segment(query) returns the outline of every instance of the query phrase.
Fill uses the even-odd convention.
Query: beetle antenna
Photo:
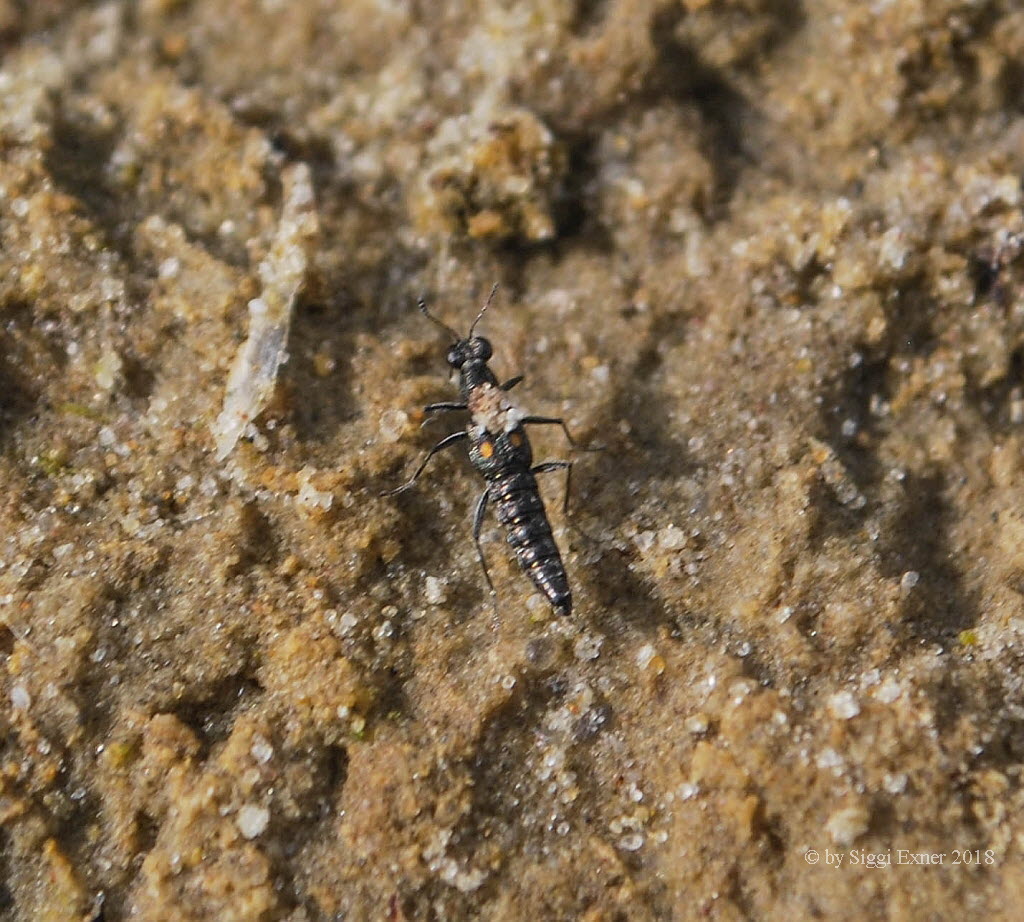
[[[482,308],[470,327],[467,338],[472,338],[475,327],[489,307],[499,287],[499,283],[496,282],[493,286]]]
[[[425,317],[448,333],[456,343],[461,340],[460,335],[449,326],[429,312],[424,298],[420,298],[417,303],[419,309]]]

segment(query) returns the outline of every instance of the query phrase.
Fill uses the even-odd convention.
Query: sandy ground
[[[1024,220],[1024,9],[1014,0],[478,0],[143,0],[106,3],[0,0],[0,916],[14,920],[567,920],[1020,919],[1024,913]],[[420,428],[422,404],[455,396],[442,358],[448,341],[414,309],[421,293],[448,324],[464,330],[494,281],[503,285],[484,323],[499,376],[527,375],[516,396],[535,413],[564,416],[581,440],[607,449],[577,458],[568,517],[558,474],[542,483],[577,600],[571,619],[556,619],[512,561],[492,520],[485,545],[498,596],[487,596],[469,530],[479,480],[459,452],[437,459],[414,492],[386,498],[451,422]],[[223,413],[249,355],[263,361],[264,386],[229,438]],[[565,439],[543,427],[534,436],[539,459],[567,457]],[[255,348],[261,322],[288,353]]]

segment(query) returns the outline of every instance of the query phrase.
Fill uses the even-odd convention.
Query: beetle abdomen
[[[499,520],[506,527],[508,544],[514,549],[517,560],[534,584],[545,595],[557,614],[568,615],[572,608],[572,597],[563,563],[552,533],[534,476],[528,469],[518,469],[503,474],[489,481],[488,490]]]

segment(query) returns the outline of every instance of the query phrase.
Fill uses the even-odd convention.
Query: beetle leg
[[[549,472],[562,469],[566,469],[566,478],[563,505],[563,514],[567,514],[569,505],[571,478],[571,472],[574,461],[562,460],[545,462],[536,465],[530,470],[534,473],[540,473]]]
[[[524,424],[541,424],[560,425],[569,443],[575,450],[592,452],[604,450],[604,446],[583,447],[578,444],[573,437],[565,422],[562,418],[545,417],[537,416],[526,416],[520,422]]]
[[[505,391],[510,391],[524,379],[524,375],[517,375],[500,385],[500,390]]]
[[[447,436],[431,448],[411,478],[406,483],[395,489],[387,491],[383,491],[381,495],[387,496],[399,494],[411,488],[423,472],[431,458],[439,451],[468,437],[468,431],[462,430]]]
[[[489,496],[488,490],[485,489],[478,500],[473,519],[473,538],[476,545],[481,565],[490,592],[493,596],[495,592],[488,570],[480,539],[484,517]]]
[[[423,412],[427,415],[421,424],[420,428],[423,428],[440,417],[428,414],[456,411],[466,410],[468,406],[464,403],[458,402],[441,402],[428,405],[423,408]]]

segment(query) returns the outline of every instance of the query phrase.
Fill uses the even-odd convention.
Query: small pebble
[[[909,593],[918,583],[921,575],[916,571],[911,570],[904,573],[900,581],[900,588],[903,593]]]
[[[252,839],[262,834],[265,830],[269,822],[269,811],[266,807],[248,804],[239,809],[236,819],[239,830],[246,839]]]
[[[19,683],[11,687],[10,696],[12,707],[16,710],[28,710],[31,705],[31,697],[26,687],[23,684]]]
[[[603,643],[603,637],[597,635],[583,634],[574,642],[574,654],[577,659],[582,660],[593,660],[599,657],[601,647]]]
[[[274,753],[273,747],[266,738],[259,734],[255,734],[250,749],[251,754],[256,761],[261,764],[266,764],[272,757]]]
[[[436,605],[444,602],[447,594],[447,584],[445,580],[436,577],[428,576],[424,580],[425,598],[428,603]]]
[[[869,816],[868,812],[861,804],[836,810],[829,818],[826,823],[826,831],[836,845],[849,846],[867,831]]]
[[[409,417],[405,412],[399,409],[388,409],[381,414],[379,426],[381,435],[386,442],[397,442],[401,437],[408,423]]]
[[[687,718],[684,724],[685,729],[691,734],[697,736],[702,735],[708,731],[709,727],[709,719],[705,713],[698,713]]]
[[[886,704],[892,703],[900,697],[903,691],[902,687],[899,681],[890,676],[884,680],[875,693],[875,698],[879,701]]]
[[[336,367],[336,362],[334,357],[323,351],[318,351],[313,356],[313,364],[314,370],[318,377],[326,377],[332,373]]]
[[[908,775],[902,772],[886,774],[883,780],[883,787],[887,793],[894,795],[902,794],[905,790],[908,782]]]
[[[686,801],[693,799],[700,791],[699,785],[689,782],[685,782],[680,784],[677,790],[677,795],[681,801]]]
[[[653,659],[657,656],[657,652],[654,646],[650,644],[644,644],[637,653],[636,660],[637,664],[640,669],[646,669]]]
[[[622,837],[619,841],[619,847],[626,851],[637,851],[644,845],[644,839],[643,835],[637,832],[633,832]]]
[[[350,613],[344,613],[338,620],[338,627],[339,631],[343,636],[349,634],[353,630],[354,630],[358,623],[358,618]]]
[[[860,706],[853,694],[848,691],[841,691],[830,696],[827,703],[828,710],[834,718],[847,720],[857,716],[860,712]]]
[[[658,540],[661,547],[666,550],[677,550],[684,547],[686,543],[686,533],[676,525],[670,525],[661,530],[658,536]]]

